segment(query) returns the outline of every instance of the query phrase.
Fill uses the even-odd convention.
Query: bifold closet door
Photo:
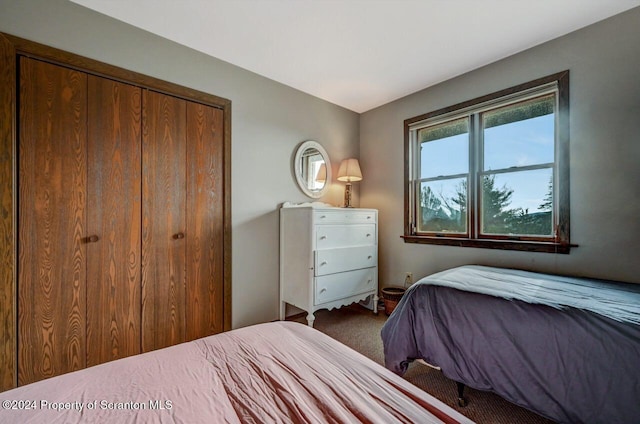
[[[148,90],[143,90],[143,109],[142,236],[142,343],[143,351],[158,349],[185,341],[185,316],[186,298],[185,275],[186,271],[185,244],[191,235],[186,232],[185,216],[186,196],[186,101],[181,99]]]
[[[21,385],[141,352],[141,296],[140,291],[141,225],[141,88],[23,57],[20,61],[19,137],[18,324],[18,380]]]
[[[82,242],[86,235],[87,163],[87,134],[86,129],[87,75],[81,72],[22,57],[19,63],[19,151],[18,188],[19,192],[18,219],[18,381],[21,385],[86,367],[86,244]]]
[[[222,332],[224,323],[223,312],[224,301],[223,288],[223,174],[224,165],[223,138],[223,110],[151,91],[144,91],[143,143],[143,249],[142,253],[143,327],[143,350],[148,351]]]
[[[223,209],[223,111],[216,108],[188,101],[187,109],[187,236],[187,316],[186,321],[187,341],[223,332],[223,224],[224,220]]]
[[[88,79],[88,191],[87,287],[87,366],[93,365],[136,354],[141,353],[141,292],[140,288],[141,244],[141,112],[142,105],[141,88],[90,75]]]

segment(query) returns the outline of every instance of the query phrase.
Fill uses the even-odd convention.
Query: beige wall
[[[359,115],[291,88],[153,35],[64,0],[0,0],[0,31],[58,48],[232,100],[232,327],[237,327],[277,319],[279,288],[279,232],[278,205],[285,201],[301,202],[310,200],[296,187],[291,168],[295,146],[306,139],[318,140],[325,148],[333,161],[334,176],[341,159],[358,154]],[[336,205],[342,201],[342,183],[336,183],[323,200]]]
[[[402,283],[405,270],[421,276],[454,266],[465,264],[484,264],[622,280],[640,283],[640,89],[640,7],[625,13],[403,98],[362,114],[360,128],[361,165],[369,171],[361,184],[361,206],[380,209],[380,286]],[[404,158],[403,120],[560,71],[570,69],[571,205],[571,241],[579,245],[568,255],[516,252],[471,248],[409,244],[402,242],[404,211],[403,168]]]

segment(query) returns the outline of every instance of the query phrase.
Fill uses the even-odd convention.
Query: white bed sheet
[[[590,311],[621,322],[640,324],[640,284],[633,284],[539,273],[517,270],[474,265],[467,265],[433,274],[418,281],[430,284],[449,287],[461,290],[500,297],[510,300],[515,299],[529,303],[546,305],[559,309],[570,307]]]

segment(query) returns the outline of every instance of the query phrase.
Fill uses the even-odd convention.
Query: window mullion
[[[479,231],[479,223],[481,218],[480,201],[481,196],[480,172],[482,168],[482,153],[481,134],[479,114],[470,114],[470,127],[469,160],[469,180],[468,184],[469,188],[468,192],[469,200],[469,224],[470,238],[477,238]]]

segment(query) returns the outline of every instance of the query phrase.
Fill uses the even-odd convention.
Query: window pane
[[[514,104],[493,110],[482,115],[484,146],[484,171],[502,169],[514,166],[523,166],[547,163],[552,163],[554,159],[555,123],[554,111],[555,99],[554,94]]]
[[[307,172],[307,187],[311,190],[320,190],[324,187],[326,178],[326,168],[324,172],[325,174],[325,178],[319,180],[321,167],[325,164],[323,156],[319,155],[316,155],[308,157],[309,165],[308,163],[309,172]]]
[[[553,221],[552,217],[553,203],[553,177],[552,168],[496,174],[483,175],[482,200],[482,234],[513,235],[530,235],[553,236]]]
[[[454,178],[452,179],[441,180],[420,183],[420,198],[418,210],[418,232],[442,232],[467,233],[467,209],[466,205],[467,193],[467,178]]]
[[[420,178],[428,178],[466,173],[468,172],[469,161],[468,156],[469,145],[468,124],[468,118],[464,118],[418,130],[418,139],[421,147],[420,155],[421,167]]]

